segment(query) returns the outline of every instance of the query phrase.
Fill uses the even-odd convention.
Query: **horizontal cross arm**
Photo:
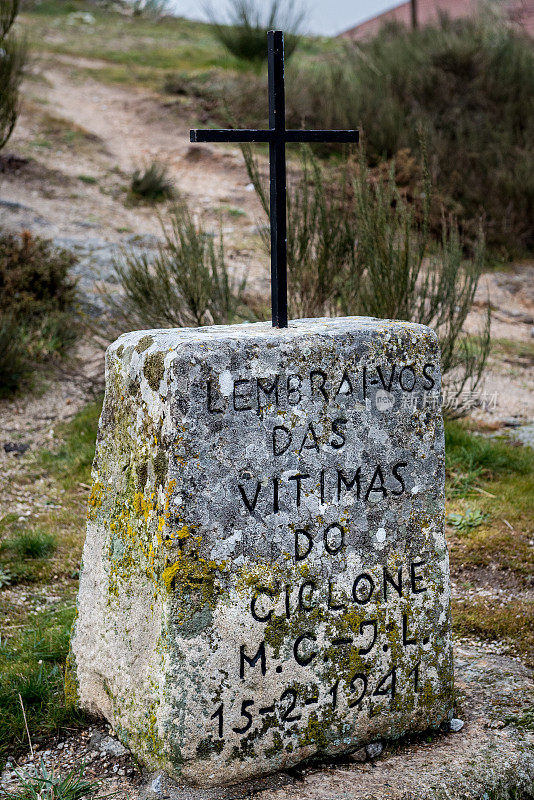
[[[203,130],[190,130],[190,141],[195,143],[224,142],[271,142],[275,131],[265,130],[249,130],[229,129],[225,130],[217,129],[207,129]]]
[[[344,143],[358,143],[359,139],[359,130],[286,130],[284,135],[286,141],[290,143],[301,142],[322,142],[329,143],[333,142]]]
[[[359,130],[280,130],[264,129],[260,130],[236,129],[204,129],[204,130],[190,130],[190,141],[195,143],[230,142],[236,143],[243,142],[267,143],[277,141],[285,141],[289,143],[319,142],[332,143],[357,143],[359,139]]]

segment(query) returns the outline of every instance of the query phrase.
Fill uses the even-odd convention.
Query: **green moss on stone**
[[[137,488],[137,492],[143,492],[148,478],[148,465],[146,461],[140,463],[136,465]]]
[[[196,749],[197,755],[200,759],[208,759],[215,753],[221,753],[224,748],[224,740],[214,740],[209,738],[203,740],[198,744]]]
[[[164,374],[164,354],[161,352],[157,352],[149,355],[146,359],[144,366],[144,375],[150,387],[154,391],[159,391],[159,386]]]
[[[153,344],[154,340],[151,335],[144,335],[139,341],[135,348],[136,352],[141,353],[147,349]],[[122,355],[117,350],[117,355]]]
[[[165,450],[159,448],[154,461],[154,469],[156,484],[162,486],[165,484],[168,470],[168,456]]]

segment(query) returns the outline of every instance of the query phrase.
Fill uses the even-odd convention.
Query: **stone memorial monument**
[[[222,785],[272,773],[311,758],[351,752],[365,744],[438,726],[452,716],[452,664],[448,557],[443,529],[444,440],[441,414],[439,350],[435,334],[423,325],[362,318],[296,320],[284,327],[283,291],[275,303],[277,328],[267,323],[127,333],[110,346],[106,358],[106,393],[99,429],[78,603],[66,678],[67,697],[110,721],[121,740],[148,768],[163,769],[180,781],[203,787]]]

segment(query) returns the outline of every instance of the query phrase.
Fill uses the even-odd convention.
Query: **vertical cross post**
[[[271,274],[272,318],[273,327],[284,328],[288,327],[287,294],[287,220],[286,161],[286,142],[317,142],[358,143],[358,130],[314,130],[310,131],[286,130],[285,123],[284,50],[283,31],[268,31],[268,40],[269,129],[265,130],[246,129],[230,130],[190,130],[190,142],[253,142],[269,144],[270,172]]]
[[[269,144],[270,170],[270,216],[271,238],[271,271],[272,315],[273,327],[286,328],[288,323],[287,300],[287,235],[285,125],[284,47],[283,31],[268,31],[268,76],[269,98],[269,128],[280,134],[272,139]]]

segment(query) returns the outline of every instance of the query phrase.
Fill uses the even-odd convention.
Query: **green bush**
[[[0,0],[0,150],[5,146],[14,128],[17,119],[19,108],[19,90],[26,58],[26,49],[24,44],[10,32],[19,10],[19,0]]]
[[[49,241],[35,237],[28,230],[21,233],[0,233],[0,393],[6,394],[15,390],[33,370],[36,364],[51,357],[64,355],[77,338],[79,332],[75,316],[76,298],[76,282],[69,276],[69,271],[76,262],[76,257],[71,253],[55,246]]]
[[[465,387],[474,390],[481,379],[490,347],[490,311],[480,336],[473,338],[463,334],[463,325],[472,306],[483,264],[483,244],[479,239],[473,259],[465,259],[456,222],[443,220],[442,234],[439,243],[431,242],[429,218],[432,201],[432,189],[427,166],[423,165],[424,182],[420,210],[401,196],[394,179],[394,165],[389,175],[370,175],[362,147],[359,160],[349,159],[343,167],[343,172],[322,167],[305,148],[301,172],[290,181],[288,192],[288,283],[290,316],[316,316],[341,313],[414,321],[434,328],[440,341],[442,374],[447,377],[446,385],[451,415],[466,411],[457,401]],[[248,146],[243,151],[249,176],[259,196],[265,213],[269,213],[266,189]]]
[[[15,322],[11,315],[0,311],[0,397],[7,396],[14,392],[29,375],[31,370],[24,344],[25,332],[19,323]]]
[[[5,233],[0,235],[0,311],[11,314],[20,320],[41,319],[55,313],[63,314],[71,311],[76,301],[76,282],[69,276],[69,272],[76,262],[76,257],[69,251],[56,247],[49,241],[34,236],[26,230],[19,234]]]
[[[213,235],[204,229],[201,221],[195,222],[185,202],[181,201],[171,208],[168,225],[162,221],[163,242],[156,257],[127,253],[115,265],[124,294],[118,301],[108,295],[109,304],[119,325],[146,327],[191,326],[228,323],[240,317],[244,310],[244,295],[245,281],[237,282],[231,278],[226,264],[222,236],[216,244]]]
[[[156,202],[173,198],[175,194],[174,186],[168,176],[166,166],[155,161],[143,169],[138,169],[133,173],[130,186],[130,195],[133,200],[144,200],[152,202]]]
[[[423,127],[432,157],[432,171],[437,188],[449,211],[456,213],[464,237],[475,243],[481,219],[488,245],[505,255],[534,248],[534,51],[531,40],[498,23],[478,19],[443,23],[441,27],[416,30],[389,27],[367,43],[347,43],[340,51],[320,60],[307,60],[290,66],[287,83],[288,126],[306,125],[319,128],[362,127],[371,164],[394,157],[404,147],[417,153],[420,131]]]
[[[355,224],[353,241],[357,241],[355,265],[343,282],[339,301],[344,312],[384,318],[409,320],[433,327],[440,341],[442,374],[448,377],[446,386],[449,414],[465,409],[453,407],[467,385],[472,392],[480,382],[490,348],[490,330],[489,301],[486,325],[477,339],[463,334],[463,327],[473,303],[484,261],[484,245],[479,237],[473,258],[465,258],[456,222],[443,218],[440,241],[432,243],[430,237],[430,209],[432,202],[432,188],[426,165],[423,170],[425,175],[420,219],[414,206],[402,197],[395,184],[394,167],[389,175],[371,179],[362,149],[357,173],[354,179]]]
[[[218,41],[236,58],[259,64],[267,60],[267,30],[282,29],[285,33],[284,39],[286,60],[291,57],[299,43],[298,32],[304,19],[304,11],[292,0],[283,0],[283,12],[281,0],[272,0],[267,11],[260,0],[230,0],[230,8],[226,26],[214,21],[214,12],[211,13],[214,33]]]
[[[132,12],[134,17],[143,17],[152,20],[158,20],[165,16],[169,11],[169,4],[168,0],[134,0],[132,4]]]
[[[372,40],[355,44],[342,39],[322,46],[320,51],[304,46],[288,64],[286,86],[288,128],[360,128],[364,134],[370,167],[394,158],[398,166],[398,182],[412,194],[417,191],[420,173],[412,168],[419,155],[420,134],[423,129],[431,157],[431,170],[438,202],[429,219],[433,236],[441,237],[441,207],[456,217],[464,246],[473,253],[481,224],[488,249],[498,257],[516,256],[534,250],[534,50],[531,40],[487,16],[483,18],[443,23],[440,27],[412,30],[388,27]],[[191,97],[203,118],[218,126],[264,127],[266,123],[265,75],[213,69],[203,75],[167,77],[166,90]],[[328,145],[322,149],[330,154],[336,145]],[[263,33],[260,51],[266,53]]]
[[[355,240],[353,207],[349,199],[350,188],[348,176],[336,174],[341,188],[338,192],[323,191],[329,179],[327,172],[305,147],[302,151],[302,170],[299,180],[289,180],[287,194],[288,218],[287,254],[289,294],[289,313],[295,319],[336,313],[339,309],[339,301],[343,286],[355,262]],[[267,188],[261,179],[249,145],[243,145],[242,149],[249,176],[258,194],[265,214],[269,218],[269,202]],[[265,250],[270,250],[270,231],[264,227],[261,231]]]

